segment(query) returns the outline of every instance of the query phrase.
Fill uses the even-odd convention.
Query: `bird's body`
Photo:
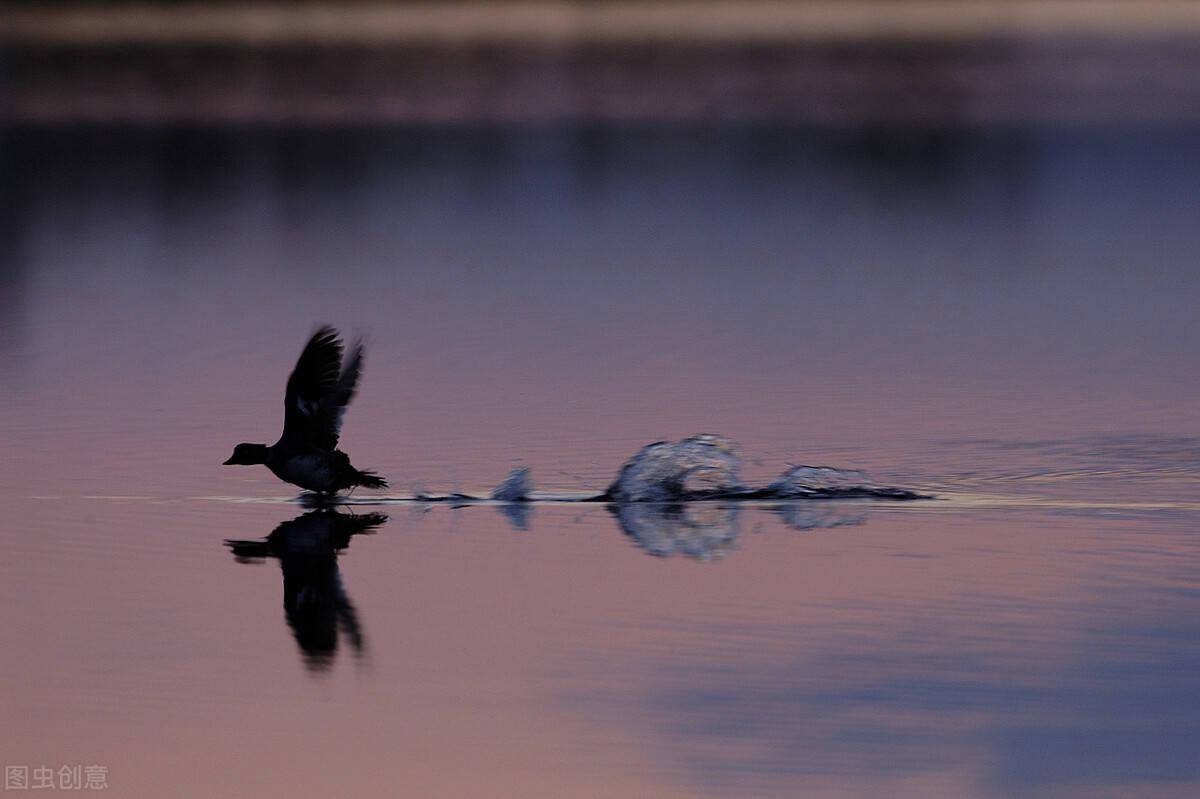
[[[352,466],[348,456],[340,450],[324,451],[314,449],[295,451],[277,446],[270,448],[266,466],[280,479],[314,492],[323,493],[332,493],[362,485],[364,474]]]
[[[346,409],[354,395],[361,370],[363,352],[361,343],[356,341],[343,365],[343,346],[337,330],[323,325],[310,338],[289,378],[285,395],[285,424],[279,440],[272,446],[244,443],[238,445],[226,465],[264,464],[282,480],[323,495],[329,495],[359,486],[374,488],[387,487],[387,482],[378,475],[352,467],[348,455],[337,448],[341,425]]]

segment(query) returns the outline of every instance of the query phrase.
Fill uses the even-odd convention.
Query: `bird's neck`
[[[266,465],[270,459],[272,447],[264,444],[260,444],[255,447],[255,455],[261,459],[255,463]]]

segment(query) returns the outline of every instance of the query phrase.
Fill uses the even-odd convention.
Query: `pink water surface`
[[[1192,796],[1200,788],[1197,669],[1200,384],[1196,375],[1200,176],[1187,130],[932,132],[887,148],[867,131],[634,127],[210,132],[8,131],[0,151],[0,493],[7,511],[0,575],[0,758],[8,765],[106,764],[113,796]],[[935,492],[934,502],[687,508],[647,532],[600,505],[534,505],[515,526],[499,508],[398,503],[341,510],[390,516],[375,532],[300,559],[235,558],[223,541],[261,539],[306,512],[266,469],[220,467],[237,441],[274,441],[282,421],[283,382],[306,336],[320,320],[370,337],[365,377],[342,434],[355,463],[391,478],[390,498],[428,491],[487,493],[515,465],[529,465],[539,489],[601,491],[629,455],[648,442],[713,431],[740,442],[745,478],[765,481],[795,462],[867,469],[877,481]],[[313,648],[284,609],[284,575],[341,585],[362,639],[343,615],[313,622],[338,642]]]

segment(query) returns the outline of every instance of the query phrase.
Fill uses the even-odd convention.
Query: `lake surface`
[[[1200,331],[1200,170],[1194,129],[1005,128],[913,131],[654,125],[474,128],[145,130],[11,129],[0,134],[0,487],[8,511],[0,573],[0,755],[7,766],[105,765],[109,791],[119,796],[425,796],[1188,797],[1200,790],[1200,380],[1194,365]],[[715,432],[739,443],[743,478],[766,483],[794,463],[866,470],[877,483],[933,493],[935,500],[708,503],[632,510],[591,503],[471,504],[411,502],[418,493],[487,493],[518,465],[546,492],[600,492],[642,445]],[[393,488],[334,511],[310,512],[263,468],[220,467],[236,442],[276,440],[287,372],[318,321],[369,336],[365,376],[341,438],[357,465],[384,473]]]

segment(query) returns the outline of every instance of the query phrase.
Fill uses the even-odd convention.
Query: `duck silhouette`
[[[285,395],[285,415],[283,431],[275,445],[240,443],[223,465],[265,465],[280,479],[326,497],[354,487],[383,488],[389,484],[380,475],[353,467],[347,454],[337,449],[342,422],[347,407],[354,396],[362,368],[363,348],[361,341],[355,341],[343,365],[343,343],[336,328],[324,324],[312,335],[301,354],[288,380]]]
[[[323,507],[279,524],[264,540],[226,540],[225,544],[239,562],[256,562],[271,557],[278,559],[283,574],[285,618],[309,668],[322,672],[331,665],[338,646],[339,630],[357,654],[365,648],[365,639],[357,611],[347,595],[338,566],[338,554],[349,546],[350,539],[355,535],[372,532],[388,520],[384,514],[349,515]]]

